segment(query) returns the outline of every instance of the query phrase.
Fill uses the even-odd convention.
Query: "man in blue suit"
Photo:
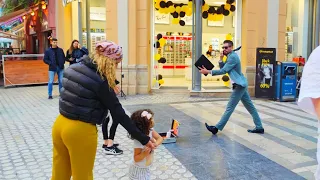
[[[52,99],[52,94],[54,79],[56,73],[58,76],[59,88],[59,92],[61,91],[62,85],[63,74],[64,70],[65,58],[64,51],[60,48],[57,45],[58,40],[55,38],[53,38],[52,41],[51,47],[45,51],[44,58],[45,59],[43,61],[49,66],[49,70],[48,75],[49,75],[48,86],[48,99]]]
[[[223,47],[223,54],[221,54],[219,64],[221,70],[211,70],[213,71],[208,70],[204,67],[199,67],[202,74],[207,74],[211,73],[212,76],[217,75],[222,75],[228,73],[230,77],[233,87],[233,91],[228,103],[226,110],[218,123],[214,126],[209,126],[207,123],[205,124],[207,129],[215,135],[219,130],[222,131],[236,107],[240,100],[241,100],[247,110],[251,115],[255,124],[255,128],[247,131],[250,133],[257,133],[262,134],[264,133],[264,129],[262,125],[261,120],[257,111],[251,100],[250,96],[248,92],[248,85],[247,80],[244,76],[241,70],[241,63],[239,58],[237,54],[233,50],[233,42],[229,40],[225,40]],[[225,54],[227,57],[226,63],[222,63],[222,59]]]

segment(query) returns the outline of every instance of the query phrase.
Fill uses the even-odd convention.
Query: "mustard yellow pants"
[[[69,119],[59,114],[53,126],[52,132],[53,144],[53,159],[52,180],[70,180],[72,175],[73,180],[93,180],[93,170],[96,153],[97,143],[97,130],[96,126],[91,124],[79,121]]]

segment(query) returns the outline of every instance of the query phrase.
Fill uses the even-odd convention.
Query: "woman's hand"
[[[115,86],[114,88],[114,92],[117,94],[121,93],[120,92],[120,90],[119,86]]]
[[[149,141],[145,146],[151,149],[151,150],[155,149],[155,146],[153,142],[151,141]]]

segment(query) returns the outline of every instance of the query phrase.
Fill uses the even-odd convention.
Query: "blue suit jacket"
[[[228,73],[232,81],[237,84],[243,87],[247,87],[248,85],[247,79],[246,79],[241,70],[241,63],[239,57],[236,53],[232,51],[232,52],[228,54],[226,62],[227,63],[219,62],[220,70],[212,70],[211,74],[213,75],[211,76],[218,75],[222,75]]]

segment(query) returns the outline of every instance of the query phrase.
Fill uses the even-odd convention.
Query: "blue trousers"
[[[263,128],[261,120],[257,111],[251,100],[247,87],[237,86],[233,89],[233,90],[232,94],[227,105],[227,106],[226,110],[218,123],[217,122],[216,128],[222,131],[225,126],[227,123],[231,115],[234,111],[236,107],[240,100],[241,100],[243,104],[247,110],[251,115],[253,119],[255,125],[257,129],[261,129]]]
[[[62,85],[63,74],[64,70],[59,68],[58,67],[56,71],[49,71],[48,76],[49,74],[48,89],[48,95],[51,96],[52,96],[53,86],[55,74],[57,73],[58,77],[59,87],[59,92],[61,91]]]

